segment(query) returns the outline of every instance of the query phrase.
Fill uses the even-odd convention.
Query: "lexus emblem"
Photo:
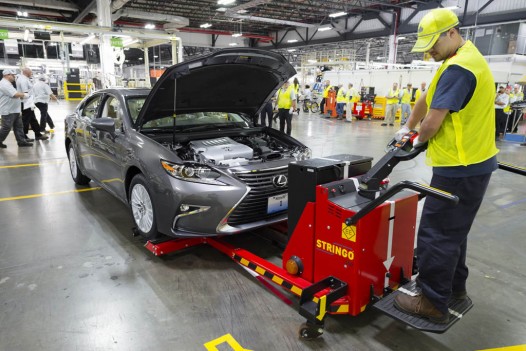
[[[277,175],[272,178],[272,182],[275,187],[280,188],[287,186],[288,182],[288,179],[286,175],[280,174],[282,175]]]

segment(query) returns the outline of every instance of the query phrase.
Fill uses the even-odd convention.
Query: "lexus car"
[[[66,135],[65,142],[72,177],[75,183],[86,186],[91,180],[112,194],[129,206],[137,231],[146,238],[154,238],[161,234],[178,237],[212,236],[234,234],[286,220],[287,216],[288,163],[309,158],[311,150],[297,140],[272,128],[254,126],[252,120],[283,83],[295,74],[295,70],[281,54],[257,49],[221,49],[210,55],[175,65],[167,69],[152,89],[131,89],[119,88],[99,90],[82,100],[74,112],[66,117],[65,124]]]

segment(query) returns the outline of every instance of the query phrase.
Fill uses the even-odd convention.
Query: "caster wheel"
[[[299,334],[300,338],[308,340],[312,340],[317,338],[323,334],[323,328],[309,323],[303,323],[300,328],[299,330]]]

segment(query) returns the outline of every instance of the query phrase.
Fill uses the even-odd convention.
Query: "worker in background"
[[[47,83],[46,75],[40,75],[37,82],[33,85],[33,90],[35,105],[40,111],[40,133],[46,133],[46,124],[48,124],[50,128],[49,132],[53,133],[55,127],[53,121],[48,112],[48,105],[51,100],[58,101],[57,97],[53,93],[50,87]]]
[[[15,81],[16,72],[11,69],[5,69],[3,72],[3,77],[0,83],[0,114],[1,118],[0,135],[0,148],[7,148],[7,146],[3,143],[12,129],[13,129],[19,147],[26,147],[34,145],[26,140],[23,131],[23,124],[21,118],[21,107],[20,98],[28,98],[28,94],[18,92],[13,85]]]
[[[403,89],[401,93],[401,124],[404,125],[409,117],[409,116],[411,112],[411,104],[410,106],[411,98],[413,93],[412,84],[408,83],[406,88]]]
[[[306,84],[308,85],[305,85],[305,88],[302,93],[303,95],[303,103],[304,109],[303,107],[304,112],[310,112],[309,108],[311,100],[312,100],[312,92],[310,88],[310,85]]]
[[[501,140],[505,131],[506,125],[507,116],[505,112],[504,113],[504,108],[508,105],[509,101],[509,96],[506,92],[504,86],[499,86],[498,91],[496,95],[494,103],[495,113],[495,117],[496,133],[495,138],[498,142]]]
[[[266,127],[268,121],[268,125],[271,129],[272,128],[273,116],[273,101],[269,100],[263,109],[260,114],[260,125],[264,127]]]
[[[415,102],[419,100],[420,96],[426,91],[426,82],[422,82],[421,85],[421,86],[415,93],[415,98],[414,100]]]
[[[278,91],[277,100],[278,110],[278,114],[280,125],[280,131],[283,132],[285,131],[285,124],[287,125],[286,134],[291,135],[292,112],[296,110],[297,107],[296,102],[296,97],[294,89],[288,80],[283,85]]]
[[[328,97],[330,89],[332,88],[329,80],[326,80],[324,86],[322,97],[322,99],[320,103],[320,114],[323,115],[324,115],[324,111],[326,100]]]
[[[518,128],[518,121],[522,114],[516,113],[511,109],[511,104],[515,102],[524,100],[524,94],[520,90],[520,86],[517,84],[515,84],[513,90],[509,94],[509,102],[504,111],[508,116],[509,120],[507,128],[507,131],[510,132],[516,133]]]
[[[350,123],[352,122],[352,113],[354,105],[354,103],[359,101],[359,95],[355,88],[354,88],[352,83],[349,83],[347,92],[346,97],[347,107],[346,118],[345,122]]]
[[[343,87],[343,83],[338,85],[338,90],[336,98],[336,107],[337,119],[342,121],[343,117],[344,109],[347,102],[346,93],[346,92]]]
[[[394,126],[394,122],[396,113],[398,109],[398,104],[400,97],[400,91],[398,88],[398,83],[394,82],[392,88],[388,92],[386,99],[386,110],[385,114],[386,114],[384,122],[380,125],[384,126],[388,126],[386,125]]]
[[[17,91],[28,94],[27,98],[22,99],[22,118],[24,133],[26,140],[30,141],[34,141],[33,139],[29,139],[27,135],[29,130],[30,124],[35,136],[35,140],[46,140],[49,138],[40,132],[40,125],[38,122],[34,113],[34,106],[33,85],[30,79],[33,74],[31,69],[26,67],[22,69],[22,74],[17,76],[16,83]]]
[[[468,270],[466,262],[467,236],[485,194],[492,172],[497,169],[496,148],[494,139],[495,127],[493,100],[494,94],[494,83],[493,76],[485,59],[471,41],[463,39],[460,34],[458,17],[450,10],[442,8],[431,10],[421,19],[418,30],[418,38],[412,52],[427,52],[437,62],[443,61],[427,90],[416,103],[408,121],[395,137],[399,138],[417,126],[422,121],[417,138],[412,142],[415,147],[427,142],[426,163],[434,168],[430,186],[457,195],[461,201],[455,206],[433,197],[427,197],[422,211],[417,240],[417,261],[419,272],[416,282],[422,292],[413,297],[401,292],[395,299],[394,306],[403,312],[425,318],[437,323],[449,323],[448,303],[450,299],[463,300],[467,298],[466,285]]]

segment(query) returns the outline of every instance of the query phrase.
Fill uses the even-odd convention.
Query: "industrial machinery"
[[[348,155],[338,155],[296,162],[289,165],[289,199],[288,240],[282,256],[282,268],[242,248],[234,246],[219,238],[194,238],[155,242],[147,242],[146,247],[157,256],[201,244],[207,244],[226,254],[245,268],[300,297],[299,312],[308,321],[299,328],[301,338],[311,339],[322,335],[326,316],[332,314],[346,314],[355,316],[372,306],[397,319],[420,330],[439,333],[444,332],[460,319],[472,306],[471,300],[454,301],[449,305],[451,316],[449,324],[438,324],[400,312],[393,307],[393,300],[397,293],[414,293],[416,288],[411,278],[414,273],[414,245],[418,201],[426,196],[437,197],[454,205],[458,200],[457,196],[414,182],[405,180],[390,187],[387,177],[399,162],[416,157],[426,147],[412,148],[412,140],[418,135],[413,130],[399,141],[393,140],[385,156],[371,168],[371,157]],[[520,169],[511,170],[526,173]]]

